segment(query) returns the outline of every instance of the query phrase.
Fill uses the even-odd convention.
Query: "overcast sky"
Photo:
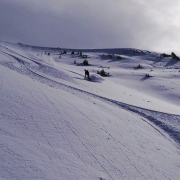
[[[31,45],[70,48],[136,48],[161,52],[169,53],[173,51],[180,56],[180,0],[0,0],[0,40],[14,42],[20,42]]]

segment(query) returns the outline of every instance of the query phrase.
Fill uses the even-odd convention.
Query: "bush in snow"
[[[63,54],[66,54],[66,50],[65,51],[64,49]]]
[[[139,64],[137,67],[138,69],[142,69],[142,65]]]
[[[71,54],[74,54],[74,51],[72,51]]]
[[[122,59],[122,57],[121,56],[117,56],[117,59]]]
[[[162,57],[170,57],[172,56],[164,53],[160,55],[162,56],[160,57],[164,56]]]
[[[85,65],[89,65],[88,60],[84,60],[83,63]]]
[[[173,51],[171,54],[171,57],[177,60],[180,60],[180,58],[177,56],[176,55]]]
[[[148,74],[146,74],[146,77],[150,77],[150,75]]]
[[[97,71],[97,75],[98,74],[105,77],[110,75],[108,74],[110,73],[105,72],[103,68],[101,71]]]
[[[113,58],[113,54],[109,54],[109,57],[112,58]]]

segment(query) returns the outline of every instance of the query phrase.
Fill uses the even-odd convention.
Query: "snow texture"
[[[75,54],[71,54],[72,50],[68,49],[37,47],[0,42],[0,49],[0,172],[0,179],[22,180],[29,179],[58,180],[82,180],[86,179],[95,180],[146,179],[170,179],[177,180],[180,176],[180,112],[179,108],[180,102],[180,61],[169,57],[162,57],[159,53],[133,49],[98,49],[90,50],[74,49]],[[84,59],[77,52],[87,55],[89,66],[82,65]],[[84,69],[89,69],[91,81],[87,81],[84,76]],[[96,73],[102,69],[110,75],[107,77],[102,77]],[[66,49],[67,54],[59,54]]]

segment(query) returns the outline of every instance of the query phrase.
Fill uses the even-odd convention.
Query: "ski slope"
[[[56,48],[35,47],[1,42],[0,47],[0,157],[0,179],[32,179],[55,180],[59,179],[66,180],[82,180],[86,179],[95,180],[144,179],[179,179],[180,173],[180,112],[179,108],[180,102],[180,85],[179,81],[180,75],[180,62],[170,57],[162,58],[159,53],[132,49],[114,49],[74,50],[75,54],[71,54],[72,50]],[[82,57],[76,53],[81,51],[86,56],[90,66],[84,66]],[[109,77],[101,77],[95,72],[102,69],[110,73]],[[84,68],[89,70],[92,81],[87,81],[84,77]],[[62,54],[60,59],[60,52],[67,50],[67,54]],[[137,68],[138,64],[142,64],[142,69]],[[113,54],[112,59],[108,54]],[[151,77],[145,77],[147,73]],[[116,58],[121,55],[121,59]]]

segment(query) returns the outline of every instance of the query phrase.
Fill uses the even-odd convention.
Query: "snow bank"
[[[51,55],[49,55],[43,54],[42,57],[42,62],[46,63],[50,65],[55,66],[56,64],[56,63]]]
[[[91,81],[94,82],[101,82],[105,80],[100,76],[101,75],[96,74],[95,75],[94,73],[90,75]]]

